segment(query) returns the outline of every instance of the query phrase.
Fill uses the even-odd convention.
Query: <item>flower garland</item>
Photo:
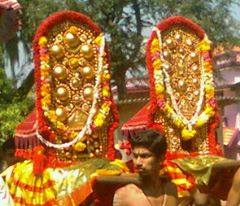
[[[100,33],[99,37],[96,38],[95,42],[98,44],[99,48],[98,64],[98,68],[96,76],[96,82],[93,91],[93,100],[91,108],[85,125],[82,129],[73,140],[67,143],[60,144],[56,144],[49,141],[43,138],[43,137],[39,132],[37,127],[36,134],[37,138],[43,143],[47,146],[52,148],[59,149],[67,148],[82,140],[86,133],[91,133],[91,127],[95,114],[96,116],[97,108],[97,104],[99,97],[99,89],[101,82],[102,74],[104,69],[103,66],[103,59],[105,54],[104,52],[105,46],[105,42],[104,35]],[[44,45],[46,45],[47,41],[46,37],[41,37],[39,40],[40,53],[45,54],[40,58],[41,62],[41,71],[42,83],[45,82],[42,85],[41,95],[43,97],[41,102],[43,110],[48,110],[49,107],[48,107],[51,102],[50,89],[50,80],[48,79],[49,75],[49,72],[48,74],[50,68],[48,64],[49,56],[48,57],[45,51]],[[57,126],[57,128],[65,129],[65,126],[60,122],[58,122],[55,117],[55,114],[51,113],[43,113],[47,115],[46,116],[50,117],[49,119],[53,122],[57,121]],[[105,110],[109,111],[108,107],[109,105],[105,106]]]
[[[214,97],[214,90],[212,69],[210,55],[209,57],[210,43],[206,35],[202,41],[198,45],[197,49],[200,53],[201,76],[200,89],[200,96],[197,105],[196,110],[192,118],[189,120],[182,114],[179,108],[170,83],[170,78],[168,74],[165,69],[166,65],[166,61],[163,56],[161,51],[162,47],[162,40],[160,30],[157,28],[153,28],[157,35],[157,41],[155,38],[152,42],[151,52],[153,55],[153,57],[156,56],[153,63],[154,71],[155,91],[158,97],[157,104],[167,115],[176,126],[182,129],[181,134],[183,140],[188,140],[194,137],[196,133],[195,128],[201,127],[208,122],[210,118],[214,115],[214,111],[216,104]],[[164,100],[164,91],[165,93],[164,82],[166,87],[166,91],[170,97],[171,103],[173,108],[166,102]],[[206,103],[203,113],[199,113],[202,109],[204,101],[204,96]],[[159,50],[160,55],[156,54]]]

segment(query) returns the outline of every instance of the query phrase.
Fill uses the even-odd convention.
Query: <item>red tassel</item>
[[[219,125],[220,119],[219,113],[217,111],[211,122],[209,125],[208,130],[208,137],[210,153],[213,155],[223,156],[222,150],[220,146],[220,145],[217,144],[216,135],[216,130]]]
[[[46,168],[47,166],[47,158],[44,154],[44,148],[42,146],[38,146],[34,148],[33,161],[33,170],[35,175],[41,175]]]

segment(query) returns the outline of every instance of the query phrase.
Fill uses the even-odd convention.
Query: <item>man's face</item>
[[[137,172],[138,172],[140,176],[149,176],[154,175],[159,172],[160,166],[160,161],[150,150],[145,147],[141,146],[138,146],[133,149],[133,160],[136,171]]]

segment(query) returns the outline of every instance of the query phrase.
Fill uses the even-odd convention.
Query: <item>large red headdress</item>
[[[170,153],[182,153],[217,154],[215,135],[215,130],[217,123],[216,103],[215,94],[215,89],[213,79],[212,63],[210,53],[210,43],[203,29],[190,20],[179,16],[175,16],[162,21],[153,29],[152,33],[147,45],[147,54],[146,58],[150,79],[150,103],[149,122],[150,126],[161,130],[166,136]]]
[[[114,158],[113,137],[113,132],[116,127],[118,118],[117,117],[114,104],[111,93],[110,86],[109,56],[105,44],[104,35],[98,26],[93,23],[90,19],[82,14],[71,11],[64,11],[55,14],[47,18],[39,27],[34,38],[33,46],[34,52],[36,92],[36,119],[34,128],[37,139],[47,148],[51,148],[56,152],[58,159],[65,160],[79,160],[91,157],[103,157]]]

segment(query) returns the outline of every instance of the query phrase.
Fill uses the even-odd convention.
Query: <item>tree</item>
[[[28,96],[22,100],[20,100],[14,96],[14,94],[10,92],[15,90],[12,89],[12,84],[11,80],[7,79],[5,75],[4,70],[0,68],[0,146],[4,143],[6,139],[12,136],[14,132],[14,128],[16,127],[18,123],[22,121],[23,119],[29,112],[33,107],[33,99],[29,96]]]
[[[22,35],[21,37],[29,47],[31,40],[36,29],[42,20],[54,12],[64,9],[70,9],[82,12],[89,16],[103,28],[110,46],[113,83],[118,86],[119,99],[125,96],[125,76],[126,72],[130,67],[136,72],[140,65],[144,68],[144,57],[140,51],[141,45],[143,38],[143,29],[154,26],[159,21],[164,18],[174,15],[182,15],[192,19],[203,27],[213,42],[231,42],[236,43],[240,39],[235,37],[238,29],[237,23],[233,18],[231,14],[231,9],[233,4],[237,4],[237,1],[231,0],[215,0],[211,1],[199,0],[137,0],[104,0],[99,1],[89,0],[80,1],[76,0],[37,0],[33,1],[27,0],[19,0],[23,8],[23,14],[22,18],[23,24]]]

